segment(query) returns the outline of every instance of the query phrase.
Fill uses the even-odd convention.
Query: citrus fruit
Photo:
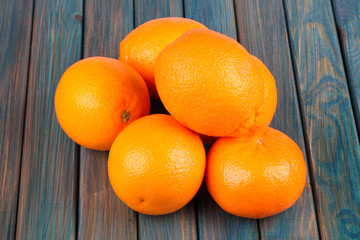
[[[150,103],[149,97],[146,85],[143,79],[135,70],[118,60],[104,57],[91,57],[79,61],[68,68],[61,78],[57,87],[55,95],[55,110],[60,125],[70,138],[80,145],[89,148],[97,150],[109,150],[113,142],[120,131],[136,119],[149,113]]]
[[[217,140],[209,151],[207,158],[207,164],[205,177],[208,190],[211,195],[221,208],[230,213],[239,216],[249,218],[264,218],[281,212],[292,206],[301,195],[305,185],[306,179],[306,166],[303,155],[296,143],[283,133],[269,127],[253,127],[247,134],[237,138],[222,138]]]
[[[194,29],[188,31],[166,47],[159,55],[155,65],[155,82],[161,100],[168,111],[174,118],[187,127],[201,134],[212,136],[237,136],[244,133],[258,121],[260,125],[267,125],[273,114],[276,103],[276,89],[271,74],[262,63],[260,63],[237,42],[231,38],[211,30],[205,29]],[[271,107],[267,107],[266,101],[271,101]],[[266,81],[271,87],[264,86]]]
[[[138,119],[126,128],[119,134],[110,150],[108,165],[108,171],[110,182],[115,192],[120,199],[132,209],[144,214],[155,215],[167,214],[175,211],[186,205],[196,194],[202,182],[204,174],[206,158],[205,151],[200,138],[196,133],[184,127],[169,115],[159,114],[154,114]]]
[[[254,64],[255,64],[257,70],[260,74],[261,79],[264,81],[264,101],[262,106],[258,110],[255,118],[254,125],[263,126],[268,126],[272,120],[273,117],[276,109],[277,103],[277,95],[276,84],[273,76],[264,63],[256,57],[252,56]]]
[[[132,31],[124,38],[120,44],[120,50],[119,59],[128,64],[138,71],[144,79],[148,87],[151,96],[156,98],[158,97],[154,79],[154,67],[155,61],[160,52],[169,44],[178,38],[182,34],[190,29],[199,28],[206,28],[205,26],[193,20],[179,17],[168,17],[166,18],[160,18],[149,21],[139,26]]]

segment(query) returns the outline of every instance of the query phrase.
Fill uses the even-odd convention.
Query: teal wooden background
[[[360,69],[360,1],[353,0],[161,0],[18,0],[14,1],[0,1],[0,156],[0,239],[360,239]],[[308,165],[308,177],[305,189],[300,199],[288,210],[275,216],[259,220],[239,218],[225,212],[214,203],[204,185],[190,203],[178,212],[164,216],[148,216],[134,212],[119,200],[112,190],[107,177],[107,152],[97,152],[80,147],[70,140],[58,125],[54,110],[53,98],[58,81],[67,67],[82,58],[99,55],[117,58],[119,43],[132,29],[149,20],[167,16],[178,16],[194,19],[217,31],[236,39],[267,65],[275,77],[278,91],[278,107],[271,125],[292,137],[302,149]],[[152,104],[152,113],[165,111],[158,101]]]

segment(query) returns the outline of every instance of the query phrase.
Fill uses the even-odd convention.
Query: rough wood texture
[[[358,131],[358,134],[360,134],[360,0],[333,0],[334,13],[336,21],[337,28],[344,58],[344,64],[346,72],[354,113]]]
[[[253,219],[240,218],[236,216],[230,214],[221,209],[212,198],[208,192],[204,182],[196,197],[196,201],[198,232],[199,239],[205,239],[203,240],[214,239],[214,240],[221,239],[250,239],[254,240],[259,238],[258,228],[257,221]]]
[[[210,29],[215,31],[220,32],[234,39],[237,39],[235,18],[234,9],[234,5],[232,0],[184,0],[185,17],[193,19],[198,21],[204,24]]]
[[[2,239],[14,239],[17,211],[19,180],[19,175],[21,160],[22,145],[25,110],[27,80],[29,59],[33,1],[22,0],[14,2],[8,1],[0,1],[0,28],[2,33],[0,35],[0,105],[0,231]]]
[[[278,103],[276,113],[272,122],[271,126],[283,132],[292,138],[300,147],[306,160],[304,138],[302,132],[302,128],[294,76],[291,59],[287,33],[283,6],[281,1],[274,0],[258,1],[248,1],[240,0],[235,2],[240,40],[250,53],[261,59],[273,74],[276,81],[278,96]],[[316,220],[316,216],[310,182],[309,174],[308,173],[307,183],[304,191],[301,197],[291,208],[280,214],[259,221],[261,235],[262,239],[319,239]]]
[[[183,17],[183,5],[181,0],[135,0],[135,27],[136,27],[148,21],[156,18],[169,17]]]
[[[79,210],[79,220],[78,239],[136,239],[137,233],[136,224],[137,226],[136,214],[117,198],[108,180],[107,167],[108,152],[93,151],[82,147],[81,152],[80,179],[80,190],[79,197],[80,201]]]
[[[78,239],[136,239],[137,234],[136,223],[136,214],[117,198],[111,187],[110,183],[108,179],[107,166],[108,152],[102,152],[81,148],[80,163],[79,219]],[[85,2],[85,26],[84,57],[97,56],[118,57],[120,40],[133,28],[133,0],[117,1],[111,1],[89,0]]]
[[[330,1],[324,0],[285,0],[285,6],[288,23],[290,40],[294,65],[303,106],[306,130],[313,169],[314,181],[320,232],[323,239],[353,239],[360,238],[360,194],[359,190],[360,176],[360,152],[358,139],[343,66],[341,54],[335,27],[333,14]]]
[[[196,232],[196,219],[193,202],[191,202],[182,209],[174,213],[162,216],[151,216],[139,214],[139,235],[140,239],[165,239],[179,239],[188,240],[193,239],[197,239]]]
[[[248,239],[255,239],[259,238],[257,224],[256,220],[246,219],[233,216],[224,211],[214,202],[204,186],[203,186],[196,198],[198,233],[199,239],[239,239],[243,238]],[[237,40],[237,38],[235,18],[233,2],[229,0],[215,1],[202,1],[187,0],[184,2],[185,10],[185,16],[198,21],[202,23],[210,29],[220,32]]]
[[[75,144],[65,135],[57,121],[54,109],[54,95],[57,84],[62,74],[68,66],[80,58],[81,50],[81,25],[76,16],[82,13],[82,1],[36,1],[31,56],[25,128],[22,163],[16,239],[75,239],[77,200],[78,160],[76,156]]]

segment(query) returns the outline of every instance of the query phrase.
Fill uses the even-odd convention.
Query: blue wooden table
[[[360,0],[354,0],[172,0],[0,0],[0,239],[226,239],[360,239],[360,28]],[[271,125],[292,137],[302,149],[308,165],[308,178],[304,192],[294,206],[279,215],[259,220],[239,218],[226,213],[215,204],[204,186],[190,203],[180,211],[164,216],[146,216],[132,211],[115,196],[107,177],[107,152],[97,152],[80,147],[70,140],[62,130],[57,122],[54,109],[54,93],[58,82],[65,69],[81,58],[98,55],[117,58],[119,42],[134,28],[147,20],[165,16],[180,16],[194,19],[237,40],[267,65],[275,77],[278,91],[278,107]]]

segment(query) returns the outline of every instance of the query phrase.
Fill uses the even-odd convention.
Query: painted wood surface
[[[54,109],[54,95],[57,84],[63,72],[74,62],[80,58],[81,52],[81,22],[77,20],[77,15],[82,13],[82,1],[36,1],[34,12],[31,57],[29,69],[29,78],[24,139],[21,172],[16,239],[75,239],[78,187],[78,162],[75,145],[66,135],[58,124]]]
[[[272,73],[276,81],[278,97],[278,103],[276,112],[272,122],[271,126],[283,132],[289,136],[298,144],[302,151],[306,161],[306,155],[303,132],[301,122],[299,106],[297,97],[295,81],[292,65],[283,6],[281,1],[273,0],[259,1],[248,1],[240,0],[235,2],[240,40],[249,52],[262,60]],[[259,221],[260,230],[262,239],[319,239],[318,231],[309,175],[309,171],[308,173],[306,186],[301,197],[291,208],[284,212],[275,216],[263,219]]]
[[[107,166],[108,152],[95,151],[81,147],[80,158],[80,177],[79,200],[79,220],[78,239],[136,239],[137,235],[137,225],[136,214],[117,198],[111,187],[110,183],[108,179]],[[121,40],[133,27],[133,0],[114,1],[86,0],[85,3],[85,32],[83,49],[84,53],[83,57],[98,56],[103,56],[117,58],[119,53],[119,44]]]
[[[240,218],[227,213],[218,206],[211,197],[204,184],[196,198],[197,219],[198,229],[198,233],[199,239],[258,239],[258,225],[256,220]],[[220,32],[232,38],[237,39],[236,25],[234,7],[232,0],[212,1],[203,1],[185,0],[184,4],[185,8],[185,17],[196,20],[202,23],[210,29]]]
[[[183,17],[183,0],[134,0],[135,6],[135,27],[136,27],[144,23],[153,19],[165,17]]]
[[[237,39],[236,24],[235,20],[234,5],[232,0],[184,0],[185,17],[193,19],[198,21],[202,23],[210,29],[224,34],[234,39]]]
[[[144,215],[139,213],[139,239],[178,239],[182,239],[186,240],[197,239],[196,214],[194,208],[194,204],[195,203],[191,202],[182,209],[174,213],[166,215],[160,216],[154,216]]]
[[[208,192],[205,183],[203,183],[195,199],[196,201],[197,219],[198,231],[198,235],[199,239],[203,240],[212,239],[216,240],[219,239],[260,239],[258,228],[257,220],[241,218],[230,214],[221,209],[212,198]]]
[[[348,82],[349,90],[353,106],[354,114],[357,126],[359,136],[360,132],[360,1],[356,0],[332,0],[334,13],[338,35],[342,50],[345,69]]]
[[[319,222],[320,234],[323,239],[353,239],[360,238],[360,193],[359,189],[360,177],[360,150],[345,74],[330,1],[324,0],[285,0],[285,6],[288,23],[294,68],[300,90],[301,103],[303,104],[305,128],[309,144],[309,153],[313,168],[315,195]]]
[[[0,28],[2,33],[0,35],[0,105],[0,231],[2,239],[14,239],[16,224],[18,199],[19,177],[21,162],[22,143],[25,113],[26,97],[31,35],[33,1],[21,0],[13,3],[6,1],[0,1]]]

